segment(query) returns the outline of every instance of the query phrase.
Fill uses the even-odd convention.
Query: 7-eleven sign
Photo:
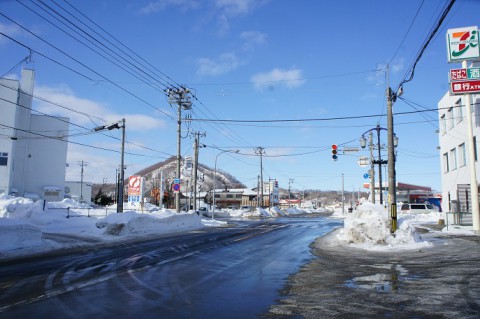
[[[479,32],[478,26],[471,26],[473,27],[468,27],[453,29],[449,29],[447,32],[447,40],[448,58],[448,62],[452,63],[455,62],[460,62],[466,60],[480,60]]]

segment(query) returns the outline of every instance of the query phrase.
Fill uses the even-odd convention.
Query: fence
[[[64,213],[66,218],[77,217],[81,217],[102,216],[106,217],[107,215],[112,213],[116,213],[116,208],[75,208],[71,209],[70,207],[64,208],[51,207],[47,207],[46,210],[51,211],[55,211],[59,213]]]
[[[446,213],[446,217],[447,231],[449,225],[464,226],[473,226],[472,212],[448,212]]]

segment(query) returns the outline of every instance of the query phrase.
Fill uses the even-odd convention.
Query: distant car
[[[198,210],[199,214],[200,214],[207,217],[208,215],[208,211],[207,207],[200,207]]]
[[[227,210],[234,210],[238,208],[235,206],[229,206],[228,205]]]
[[[252,210],[252,206],[242,206],[241,205],[240,210],[247,211],[251,211]]]
[[[401,211],[402,213],[411,214],[425,213],[438,212],[438,210],[434,205],[422,203],[403,203],[401,207]]]

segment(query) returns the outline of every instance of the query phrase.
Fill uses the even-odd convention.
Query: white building
[[[34,70],[24,69],[20,81],[0,78],[0,108],[2,116],[0,122],[0,193],[30,197],[36,199],[40,198],[53,201],[62,200],[64,195],[67,148],[67,137],[69,126],[69,119],[43,115],[31,114],[34,85]]]
[[[441,173],[442,189],[442,211],[452,211],[459,209],[463,212],[471,212],[470,179],[468,164],[468,153],[467,130],[465,99],[463,95],[451,95],[447,92],[438,104],[438,108],[440,128],[439,136],[440,154],[442,174]],[[472,123],[475,146],[475,164],[477,176],[477,182],[480,178],[480,169],[478,161],[478,140],[477,136],[480,136],[480,95],[471,95],[472,115]]]
[[[92,195],[93,183],[89,182],[81,181],[65,181],[65,197],[73,199],[80,203],[92,204]]]

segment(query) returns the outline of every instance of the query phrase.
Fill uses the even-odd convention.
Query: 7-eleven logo
[[[466,27],[468,28],[456,29],[452,29],[448,30],[447,35],[447,43],[449,54],[449,62],[455,61],[462,60],[479,59],[480,58],[479,43],[478,33],[479,33],[478,27]]]

